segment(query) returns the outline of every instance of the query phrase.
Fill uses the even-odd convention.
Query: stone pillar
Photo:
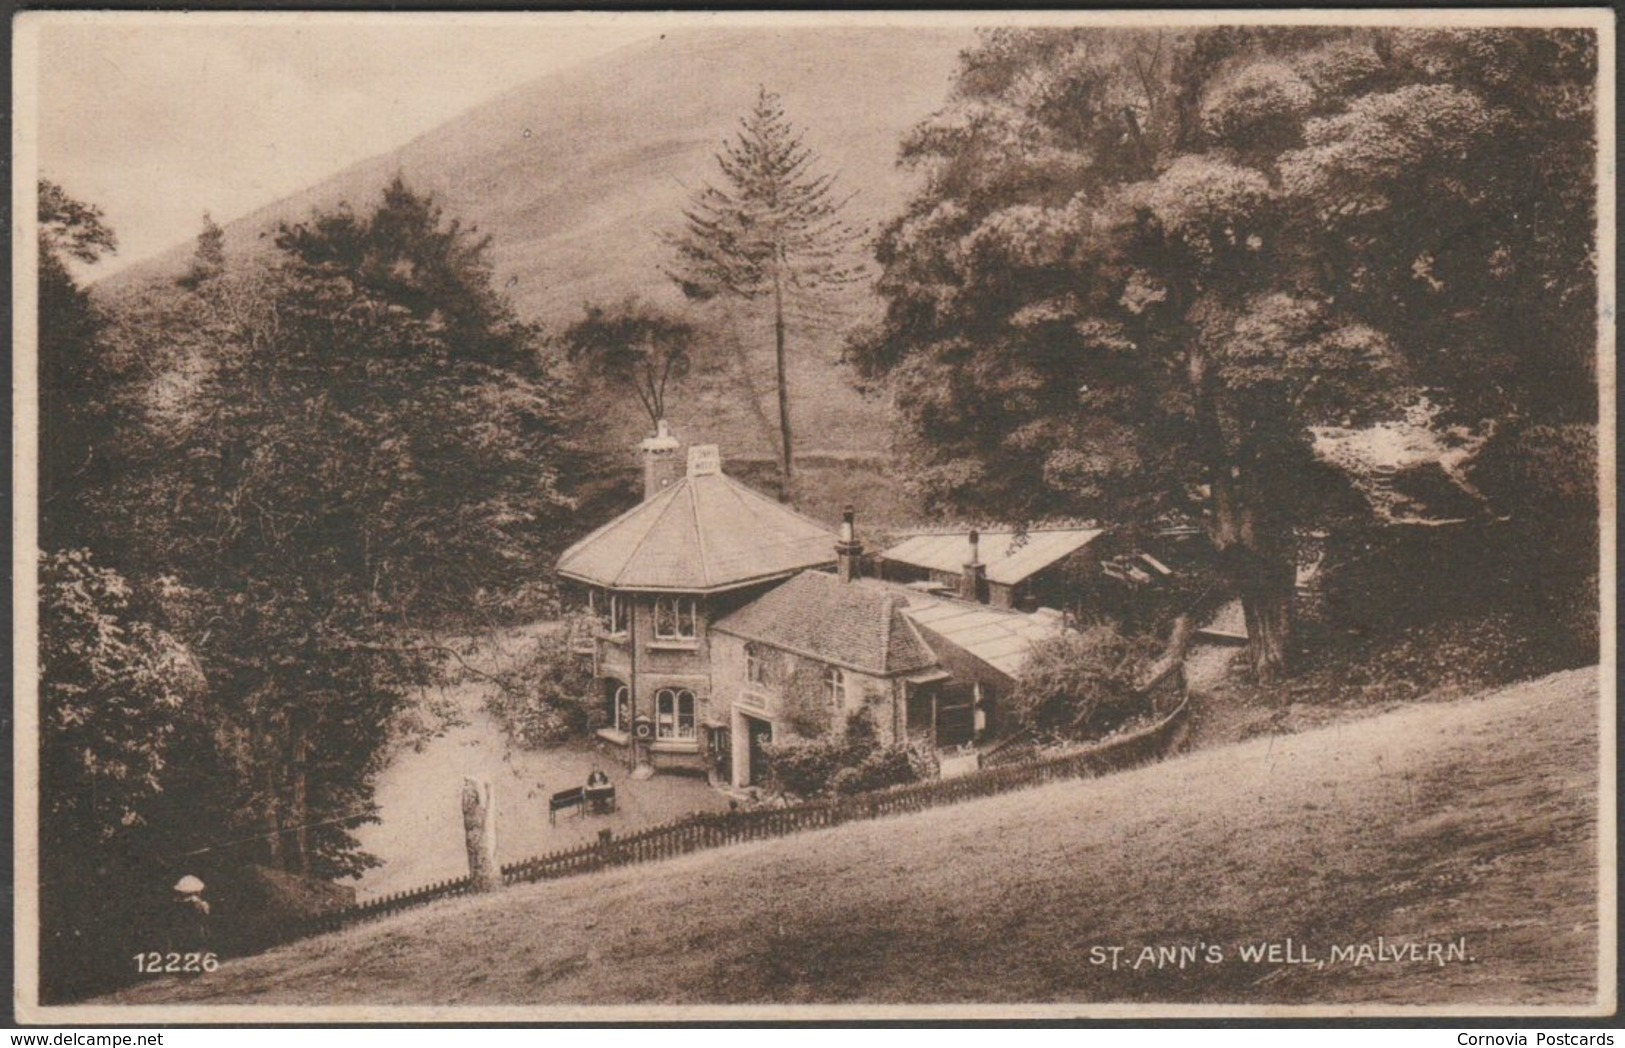
[[[465,842],[473,891],[479,892],[492,891],[502,886],[501,868],[497,860],[496,817],[490,782],[465,776],[462,787],[461,800],[465,833]]]

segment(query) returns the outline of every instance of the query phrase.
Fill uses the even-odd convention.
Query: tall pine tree
[[[722,295],[772,304],[781,461],[786,493],[793,479],[793,439],[786,368],[786,326],[791,313],[809,318],[829,293],[860,280],[864,269],[851,252],[863,234],[843,217],[848,199],[836,192],[837,175],[819,171],[819,156],[804,143],[802,133],[787,119],[779,97],[762,86],[753,109],[741,121],[740,131],[716,158],[723,177],[722,186],[706,184],[689,202],[682,230],[668,239],[677,254],[669,274],[689,298],[703,300]]]

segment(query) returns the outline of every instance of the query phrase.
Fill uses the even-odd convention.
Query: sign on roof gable
[[[715,475],[721,473],[721,463],[719,446],[714,444],[694,445],[688,449],[687,468],[687,476],[692,477]]]

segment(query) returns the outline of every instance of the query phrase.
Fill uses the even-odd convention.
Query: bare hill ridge
[[[630,45],[584,65],[540,78],[476,107],[392,152],[373,158],[226,226],[228,253],[263,251],[274,226],[346,202],[359,209],[370,205],[396,171],[418,189],[432,191],[450,214],[492,235],[495,272],[522,314],[558,330],[579,312],[583,300],[615,298],[634,292],[675,303],[675,292],[659,270],[667,255],[658,235],[675,228],[688,193],[715,173],[714,156],[763,85],[782,95],[788,113],[853,198],[852,217],[873,227],[898,212],[916,179],[896,165],[898,145],[905,131],[944,103],[959,51],[973,40],[967,30],[822,29],[686,30]],[[773,434],[762,409],[770,393],[759,331],[745,317],[723,319],[728,332],[712,352],[695,397],[676,396],[676,420],[687,438],[725,443],[734,454],[770,454]],[[885,439],[884,407],[860,400],[834,365],[835,330],[805,338],[794,376],[802,423],[802,448],[876,451]],[[103,285],[109,292],[152,277],[179,274],[191,252],[189,241],[163,256],[110,277]],[[618,412],[607,437],[630,441],[641,426],[630,412]]]
[[[1470,699],[1418,706],[1291,736],[1259,738],[1092,781],[1069,782],[938,809],[449,902],[235,963],[199,980],[156,982],[116,994],[119,1004],[546,1006],[875,1003],[886,1005],[1055,1002],[1080,1015],[1103,1003],[1156,1003],[1589,1007],[1598,992],[1598,674],[1594,668],[1561,673]],[[1189,964],[1178,950],[1134,967],[1143,947],[1202,946]]]

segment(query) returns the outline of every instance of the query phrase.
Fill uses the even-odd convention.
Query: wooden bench
[[[586,803],[587,791],[583,786],[552,793],[549,802],[549,818],[550,824],[556,824],[557,812],[571,808],[582,809]]]

